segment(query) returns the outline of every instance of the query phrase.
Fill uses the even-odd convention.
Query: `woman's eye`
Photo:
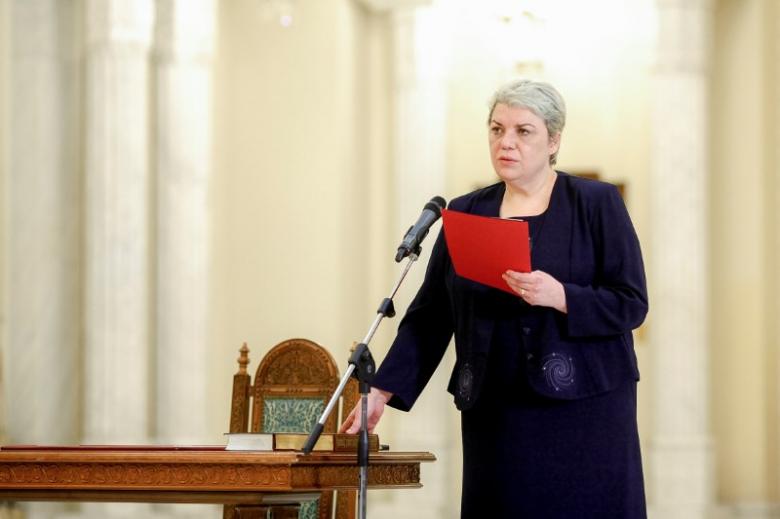
[[[501,128],[495,126],[490,128],[491,133],[495,134],[499,134],[501,132]]]

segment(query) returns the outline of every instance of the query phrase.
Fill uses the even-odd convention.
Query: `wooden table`
[[[63,447],[12,446],[0,448],[0,501],[92,501],[237,504],[275,504],[283,502],[299,502],[315,498],[319,491],[338,489],[355,489],[358,485],[358,470],[355,453],[316,452],[309,455],[294,451],[253,452],[239,451],[225,451],[223,447],[96,446],[88,447]],[[369,488],[420,488],[420,462],[434,462],[435,456],[425,452],[377,452],[370,455]]]

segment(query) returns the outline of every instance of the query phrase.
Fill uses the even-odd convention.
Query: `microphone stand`
[[[349,359],[349,365],[341,380],[318,422],[310,434],[303,448],[304,454],[309,454],[319,438],[329,417],[351,376],[355,376],[358,380],[361,397],[361,425],[358,442],[359,487],[358,501],[359,503],[358,514],[359,519],[366,518],[369,446],[367,421],[368,407],[368,394],[375,372],[375,363],[368,346],[383,318],[395,316],[393,299],[414,262],[418,259],[421,249],[418,244],[408,255],[408,260],[389,297],[384,299],[377,310],[377,315],[363,341],[355,347]]]

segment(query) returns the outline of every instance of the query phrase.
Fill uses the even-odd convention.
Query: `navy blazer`
[[[528,384],[540,395],[561,399],[577,399],[608,391],[628,380],[638,380],[639,375],[631,331],[643,322],[648,309],[645,273],[638,239],[623,201],[614,185],[558,173],[544,221],[532,245],[532,269],[546,272],[562,283],[565,290],[568,314],[563,314],[552,308],[526,306],[521,313],[520,344],[528,361],[524,363]],[[497,316],[509,308],[518,309],[521,298],[456,276],[441,230],[434,246],[423,283],[399,325],[398,334],[371,384],[394,394],[389,405],[404,410],[410,409],[437,367],[454,332],[457,358],[448,389],[454,396],[457,407],[462,410],[472,407],[479,396]],[[505,189],[503,181],[454,199],[449,209],[485,216],[498,216]]]

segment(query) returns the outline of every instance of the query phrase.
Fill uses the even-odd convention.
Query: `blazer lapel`
[[[491,217],[498,217],[500,212],[500,207],[506,187],[503,182],[500,182],[484,190],[481,196],[476,197],[474,203],[469,212],[476,215]]]
[[[572,194],[569,188],[568,174],[559,172],[551,196],[550,202],[541,227],[536,234],[531,254],[533,270],[541,270],[551,275],[560,281],[568,279],[569,275],[570,249],[570,239],[572,230],[573,206]]]

